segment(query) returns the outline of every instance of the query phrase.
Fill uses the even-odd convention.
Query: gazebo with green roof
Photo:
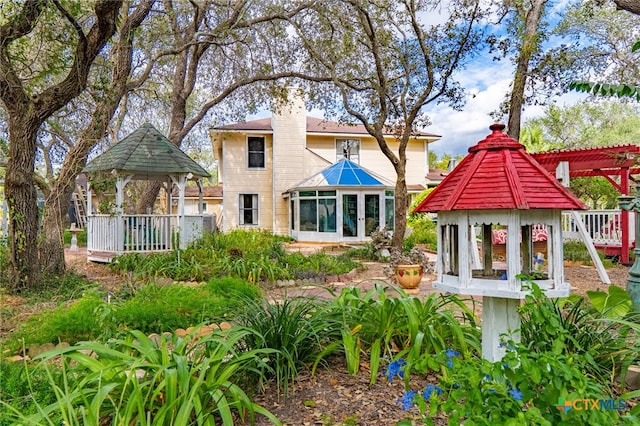
[[[92,211],[91,186],[89,185],[87,196],[87,251],[89,260],[108,260],[113,256],[129,252],[159,252],[182,248],[202,235],[204,222],[202,203],[202,178],[209,178],[210,174],[150,124],[146,123],[88,163],[82,172],[90,176],[105,173],[116,178],[115,210],[110,214],[99,214]],[[178,215],[166,214],[125,214],[123,207],[126,185],[133,180],[159,180],[165,182],[164,188],[167,194],[167,213],[170,213],[171,190],[174,185],[178,188]],[[195,180],[200,190],[199,216],[185,216],[184,211],[184,199],[185,187],[188,180]]]

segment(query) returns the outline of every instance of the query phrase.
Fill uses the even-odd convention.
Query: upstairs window
[[[360,144],[360,140],[356,139],[336,139],[336,161],[346,158],[356,163],[359,163]]]
[[[265,168],[265,137],[249,136],[247,140],[248,164],[248,168],[258,168],[262,169]]]

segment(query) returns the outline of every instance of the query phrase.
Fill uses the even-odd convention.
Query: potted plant
[[[421,280],[425,272],[430,271],[432,267],[427,257],[422,249],[418,247],[414,247],[407,253],[402,253],[402,251],[396,248],[391,248],[390,263],[390,272],[398,285],[407,290],[414,290],[418,288]]]

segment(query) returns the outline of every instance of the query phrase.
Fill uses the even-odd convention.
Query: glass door
[[[343,237],[358,237],[358,194],[342,194],[342,221]]]
[[[364,236],[370,236],[380,225],[380,194],[364,194]]]

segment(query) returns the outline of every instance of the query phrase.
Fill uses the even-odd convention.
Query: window
[[[247,141],[248,161],[248,168],[265,168],[265,141],[264,137],[249,136]]]
[[[354,162],[359,163],[360,140],[356,139],[336,139],[336,161],[346,158]]]
[[[239,225],[258,225],[258,194],[239,194]]]
[[[388,230],[394,230],[395,222],[394,218],[395,214],[395,208],[394,191],[389,190],[385,190],[385,225]]]
[[[300,207],[300,231],[325,232],[336,232],[336,191],[300,191],[299,194],[300,199],[299,203]]]

